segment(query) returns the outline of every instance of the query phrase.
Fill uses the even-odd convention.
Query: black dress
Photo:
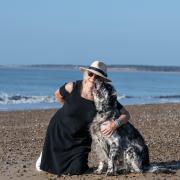
[[[91,144],[91,139],[89,131],[89,126],[92,121],[94,116],[95,116],[96,112],[95,106],[93,101],[82,98],[80,94],[80,90],[82,85],[82,81],[76,81],[73,85],[73,91],[69,94],[65,89],[65,85],[60,88],[60,92],[63,97],[65,101],[63,107],[57,111],[50,121],[46,134],[42,155],[40,169],[45,171],[51,173],[59,175],[64,174],[81,174],[88,169],[88,153],[90,152]]]

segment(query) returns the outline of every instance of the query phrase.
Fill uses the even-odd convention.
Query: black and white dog
[[[128,123],[123,125],[114,132],[111,137],[104,137],[100,131],[100,125],[106,121],[118,118],[120,114],[119,110],[117,108],[117,94],[114,88],[111,84],[97,80],[96,79],[93,91],[94,101],[97,111],[97,113],[90,127],[90,132],[95,145],[95,150],[99,159],[99,165],[96,171],[97,174],[101,174],[107,168],[106,175],[114,175],[121,172],[142,172],[146,171],[150,172],[154,172],[160,170],[156,167],[152,168],[149,163],[149,153],[148,148],[142,136],[136,128],[132,124]]]

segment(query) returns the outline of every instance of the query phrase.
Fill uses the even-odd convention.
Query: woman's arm
[[[60,103],[62,106],[64,103],[64,98],[61,94],[60,90],[58,89],[57,89],[54,94],[56,101]],[[65,90],[69,93],[71,93],[73,89],[73,83],[71,82],[67,83],[65,86]]]
[[[124,124],[128,122],[130,118],[130,115],[128,111],[123,107],[122,107],[120,111],[120,115],[118,119],[112,120],[106,122],[101,125],[101,132],[102,132],[104,136],[110,137],[117,128]]]
[[[121,121],[122,125],[123,124],[127,123],[130,119],[130,113],[123,107],[120,111],[120,115],[118,119],[115,120],[119,121],[117,120]]]

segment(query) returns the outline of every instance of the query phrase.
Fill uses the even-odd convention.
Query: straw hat
[[[111,80],[107,78],[107,68],[106,64],[105,64],[102,62],[98,61],[94,61],[88,68],[84,67],[81,67],[79,68],[81,72],[88,71],[89,71],[103,78],[104,78],[105,81],[110,82],[111,82]]]

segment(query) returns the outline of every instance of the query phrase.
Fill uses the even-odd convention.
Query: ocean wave
[[[179,98],[180,98],[180,95],[163,95],[159,96],[155,96],[154,98],[167,99],[171,99],[174,98],[172,99]]]
[[[2,93],[1,91],[0,96],[0,103],[1,105],[12,104],[28,104],[45,103],[52,103],[56,102],[54,96],[28,96],[16,94],[12,95],[6,94],[8,93]],[[173,101],[179,102],[180,100],[180,95],[178,94],[174,95],[168,95],[150,96],[140,96],[122,95],[117,97],[118,100],[137,101],[135,102],[142,101],[146,102],[153,100],[151,101],[164,102],[175,102]]]
[[[36,103],[54,103],[55,101],[55,100],[54,96],[32,96],[16,95],[9,95],[6,93],[0,93],[0,104],[22,104],[29,103],[27,104]]]

